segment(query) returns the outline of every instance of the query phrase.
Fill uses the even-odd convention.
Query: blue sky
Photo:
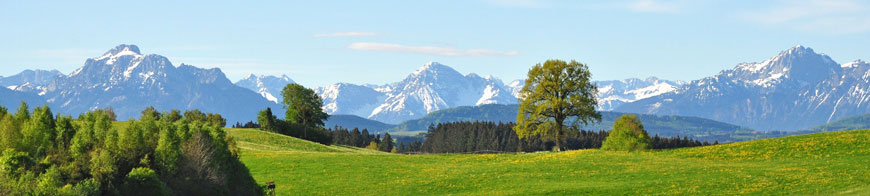
[[[340,82],[382,84],[400,80],[427,62],[436,61],[453,67],[464,74],[492,75],[506,81],[523,78],[530,67],[547,59],[574,59],[588,64],[596,81],[654,76],[666,79],[691,80],[709,76],[742,62],[762,61],[794,45],[801,44],[830,55],[839,63],[870,58],[870,2],[842,0],[822,1],[789,0],[785,1],[675,1],[653,0],[601,1],[470,0],[464,1],[139,1],[128,2],[106,1],[68,1],[46,2],[0,0],[0,76],[13,75],[25,69],[56,69],[68,73],[82,66],[86,58],[96,57],[118,44],[126,43],[139,45],[143,53],[161,54],[169,58],[176,66],[182,63],[208,68],[220,67],[233,82],[249,74],[287,75],[304,85],[314,87]]]

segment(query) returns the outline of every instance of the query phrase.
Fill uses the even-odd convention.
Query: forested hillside
[[[176,110],[160,113],[151,108],[144,110],[139,120],[124,122],[113,122],[114,114],[111,110],[90,111],[75,118],[68,116],[55,116],[48,106],[35,107],[32,111],[23,102],[16,113],[10,113],[0,106],[0,148],[4,149],[0,158],[0,195],[259,195],[263,192],[250,175],[246,166],[239,162],[239,150],[231,137],[227,137],[222,125],[226,122],[220,115],[203,113],[195,110],[182,113]]]

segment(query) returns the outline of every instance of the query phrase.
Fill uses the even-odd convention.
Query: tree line
[[[140,119],[114,123],[109,112],[103,110],[91,111],[74,118],[70,116],[54,115],[48,106],[35,107],[31,112],[26,103],[22,103],[17,112],[13,114],[0,106],[0,149],[4,149],[0,157],[0,195],[262,195],[262,190],[251,177],[247,169],[238,159],[239,151],[231,137],[227,136],[222,127],[226,123],[218,114],[205,114],[195,110],[182,113],[176,110],[161,113],[150,107],[144,110]]]
[[[464,153],[527,152],[552,150],[601,148],[611,132],[579,130],[577,124],[587,124],[600,119],[600,114],[584,105],[595,105],[594,96],[590,96],[588,92],[595,91],[595,87],[589,85],[587,80],[589,76],[588,69],[579,62],[549,61],[543,65],[539,65],[530,71],[530,81],[540,80],[522,90],[530,96],[538,94],[537,101],[521,104],[518,123],[470,122],[459,122],[431,124],[426,132],[424,141],[400,140],[397,145],[390,133],[385,133],[383,137],[369,133],[366,129],[360,130],[356,128],[349,130],[345,128],[323,129],[323,121],[329,117],[321,110],[322,100],[312,90],[297,84],[288,84],[282,91],[286,119],[277,119],[270,108],[260,111],[256,123],[250,122],[244,125],[237,123],[232,127],[257,127],[261,129],[328,145],[334,144],[366,148],[388,152],[411,153]],[[617,136],[626,138],[614,140],[610,143],[622,145],[621,141],[639,138],[641,146],[629,146],[640,149],[661,149],[700,146],[710,144],[685,137],[649,137],[638,120],[634,117],[615,124],[613,128],[625,129],[630,131],[617,131]],[[555,101],[570,108],[561,108],[562,113],[548,113],[530,109],[536,105],[553,106],[549,101]],[[566,74],[557,70],[568,70],[565,81],[549,81],[549,75]],[[562,103],[558,97],[566,95],[578,97],[569,103]],[[568,116],[580,116],[572,119],[575,123],[569,126],[564,125]],[[555,84],[566,83],[577,88],[565,88]],[[549,122],[555,118],[546,115],[558,115],[554,122]],[[557,92],[561,92],[554,95],[548,93]],[[635,144],[633,141],[625,144]]]
[[[332,139],[329,131],[323,128],[324,122],[329,116],[321,110],[322,100],[313,90],[294,83],[286,85],[282,90],[281,94],[283,97],[282,103],[285,110],[286,119],[278,119],[273,113],[271,108],[267,108],[259,112],[257,116],[257,121],[260,129],[311,141],[327,145],[332,144]]]
[[[336,126],[332,129],[328,130],[331,134],[333,144],[351,146],[376,150],[387,152],[395,152],[399,150],[395,146],[394,138],[388,133],[384,133],[383,139],[380,134],[372,134],[365,128],[360,131],[357,127],[350,130]]]
[[[420,149],[413,149],[412,145],[400,144],[398,152],[407,153],[486,153],[509,152],[528,152],[552,150],[556,146],[554,138],[546,135],[538,136],[532,136],[527,139],[519,139],[513,128],[515,123],[473,122],[450,122],[430,125]],[[609,135],[609,131],[597,131],[576,130],[564,132],[560,137],[564,140],[562,148],[568,150],[601,148],[602,144]],[[651,149],[664,149],[712,145],[707,142],[702,142],[686,137],[661,137],[657,135],[651,139]]]

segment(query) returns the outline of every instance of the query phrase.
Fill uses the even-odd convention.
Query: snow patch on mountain
[[[505,85],[498,79],[491,76],[482,77],[473,73],[463,75],[451,67],[435,62],[429,62],[418,68],[401,81],[383,85],[357,85],[341,83],[315,89],[324,101],[324,110],[331,114],[352,114],[388,123],[398,123],[402,121],[420,117],[434,111],[459,106],[466,106],[497,103],[502,104],[509,104],[516,103],[516,98],[513,94],[513,88]]]
[[[870,71],[870,65],[860,60],[839,65],[826,54],[816,52],[811,48],[799,45],[783,51],[777,55],[757,63],[741,63],[730,69],[724,70],[716,75],[693,81],[671,93],[665,93],[620,106],[616,111],[670,115],[696,116],[750,127],[759,130],[794,130],[803,129],[847,116],[866,113],[870,108],[867,103],[870,99],[870,78],[866,77]]]
[[[250,73],[247,77],[235,82],[235,85],[251,90],[259,94],[268,100],[275,103],[280,103],[283,98],[281,92],[286,85],[290,84],[295,82],[286,75],[283,75],[279,77],[275,76],[259,75],[259,76]]]
[[[598,98],[598,110],[606,111],[610,111],[623,104],[663,94],[673,92],[686,83],[682,81],[676,81],[664,80],[654,77],[650,77],[646,79],[631,78],[622,80],[596,81],[594,82],[598,89],[597,100]]]
[[[113,107],[120,120],[137,117],[145,107],[152,106],[159,110],[167,110],[176,109],[181,110],[198,109],[204,112],[221,113],[229,122],[254,120],[256,112],[267,107],[278,107],[277,105],[250,91],[232,84],[219,68],[205,69],[183,64],[176,67],[165,57],[154,54],[142,55],[136,45],[119,45],[100,56],[87,59],[84,65],[67,76],[63,75],[55,77],[45,85],[45,90],[39,93],[53,108],[64,114],[79,114],[90,110]]]

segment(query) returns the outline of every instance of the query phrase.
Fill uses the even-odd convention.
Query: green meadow
[[[640,152],[620,152],[593,150],[507,154],[443,154],[409,155],[392,154],[352,147],[323,145],[277,134],[250,129],[228,129],[229,135],[234,137],[242,151],[241,159],[259,184],[275,180],[278,195],[684,195],[870,195],[870,130],[862,130],[822,133],[733,143],[712,146]]]

